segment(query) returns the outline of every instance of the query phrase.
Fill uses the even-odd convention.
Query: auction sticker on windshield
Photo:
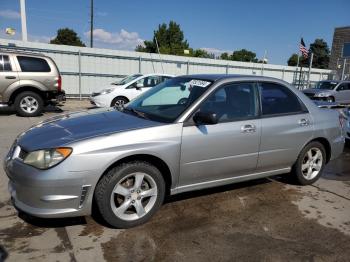
[[[201,80],[193,79],[188,83],[192,86],[206,87],[210,85],[211,83],[212,82]]]

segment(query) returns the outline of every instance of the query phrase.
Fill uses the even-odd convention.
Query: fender
[[[16,82],[15,82],[9,86],[6,90],[3,95],[3,100],[4,102],[8,102],[12,94],[16,91],[24,87],[30,87],[38,90],[43,92],[48,91],[47,87],[41,83],[37,81],[33,80],[20,80]]]

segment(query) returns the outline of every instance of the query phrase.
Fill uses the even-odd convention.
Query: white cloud
[[[106,44],[114,48],[130,50],[134,50],[137,45],[143,44],[143,40],[140,38],[138,33],[136,32],[129,32],[123,29],[122,28],[120,32],[109,32],[103,29],[99,28],[93,30],[94,41],[98,43],[98,42],[101,43]],[[84,33],[84,34],[88,39],[90,35],[90,31]]]
[[[200,48],[200,49],[205,51],[211,54],[211,53],[215,55],[215,56],[219,56],[223,53],[227,52],[228,53],[230,54],[234,51],[228,50],[221,50],[216,48],[204,47],[202,48]]]
[[[12,10],[0,10],[0,17],[6,18],[9,19],[20,19],[20,13],[16,11]]]

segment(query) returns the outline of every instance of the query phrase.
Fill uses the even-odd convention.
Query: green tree
[[[328,67],[330,56],[330,51],[328,46],[326,42],[322,39],[317,39],[311,44],[310,45],[310,49],[313,54],[314,54],[313,61],[313,65],[312,65],[314,68],[327,69]]]
[[[225,60],[230,60],[230,55],[226,52],[225,52],[220,55],[220,59]]]
[[[66,45],[77,46],[85,47],[85,45],[81,40],[75,31],[71,29],[67,28],[60,28],[62,29],[58,29],[56,37],[50,41],[50,44]]]
[[[188,42],[184,38],[184,34],[180,27],[180,25],[173,21],[170,21],[168,25],[164,23],[158,26],[158,30],[154,31],[154,36],[152,41],[145,41],[143,46],[140,45],[136,47],[135,51],[143,52],[156,53],[158,52],[156,43],[156,39],[158,41],[159,51],[163,54],[180,55],[184,55],[184,50],[189,48]]]
[[[207,52],[208,51],[206,51],[202,49],[194,49],[196,50],[190,49],[190,56],[195,57],[206,58],[210,58],[214,59],[215,57],[215,55]]]
[[[298,62],[298,54],[294,53],[293,53],[290,58],[289,58],[287,62],[288,66],[297,66]],[[299,66],[306,67],[309,65],[309,61],[308,58],[304,58],[303,56],[299,56]]]
[[[245,49],[241,49],[241,50],[234,51],[230,57],[230,60],[236,61],[249,62],[258,62],[258,60],[256,57],[256,53],[253,52]]]

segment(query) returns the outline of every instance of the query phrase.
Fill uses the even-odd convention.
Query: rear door
[[[313,136],[313,120],[306,107],[297,96],[287,87],[280,84],[267,82],[259,83],[261,97],[262,125],[261,143],[259,155],[258,167],[258,171],[264,171],[281,169],[290,167],[294,164],[301,149]]]
[[[12,59],[9,55],[5,54],[0,54],[0,102],[6,102],[8,101],[4,101],[4,94],[7,89],[16,82],[18,81],[18,74],[15,65],[12,61]]]

